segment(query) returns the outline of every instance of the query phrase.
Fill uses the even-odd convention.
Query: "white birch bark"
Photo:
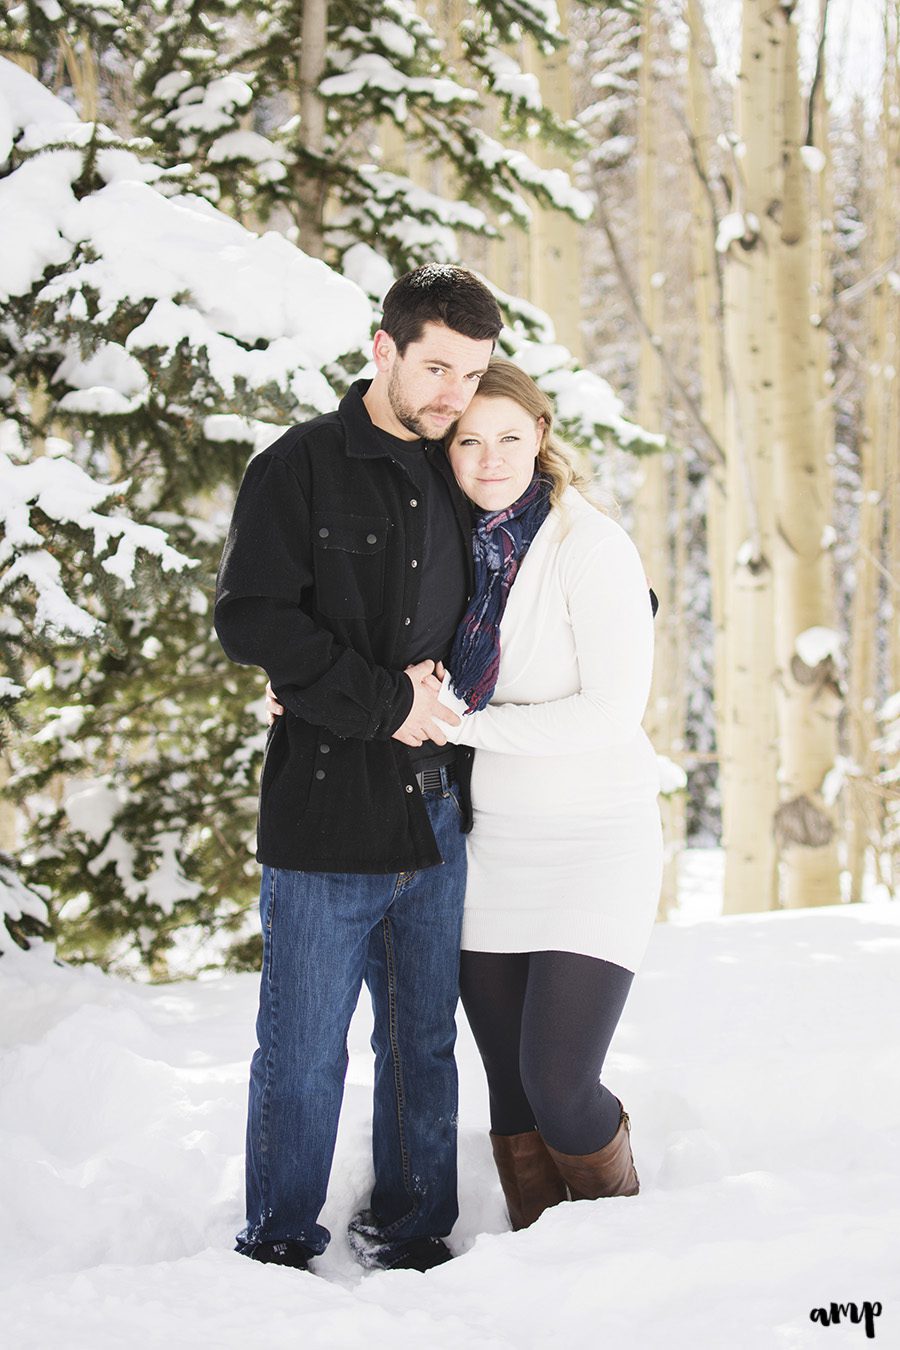
[[[716,60],[700,0],[688,0],[686,14],[689,31],[687,108],[694,160],[694,172],[690,176],[691,215],[695,225],[692,234],[692,265],[699,352],[700,400],[702,416],[720,445],[725,443],[725,388],[721,272],[715,246],[716,223],[709,168],[709,156],[714,137],[709,83]],[[725,642],[727,620],[724,512],[726,496],[725,466],[714,459],[706,475],[706,529],[714,644],[713,672],[716,745],[720,758],[724,753],[727,704]]]
[[[644,11],[640,43],[637,164],[638,208],[638,298],[646,326],[640,330],[636,414],[641,425],[657,433],[664,428],[665,374],[651,334],[661,334],[664,322],[664,292],[657,280],[663,269],[660,231],[662,204],[659,192],[659,98],[653,75],[653,60],[659,38],[658,22],[651,6]],[[670,533],[670,496],[668,455],[658,454],[644,457],[637,467],[634,506],[634,535],[644,566],[661,603],[657,621],[653,681],[643,724],[657,752],[676,759],[683,747],[683,726],[679,726],[679,676],[675,638],[679,625]],[[684,813],[677,798],[661,799],[665,851],[665,860],[659,914],[665,917],[677,904],[677,856],[683,845]]]
[[[326,105],[318,92],[325,68],[328,13],[328,0],[304,0],[299,67],[299,99],[303,146],[311,154],[320,155],[324,150]],[[320,176],[299,171],[297,177],[297,221],[300,247],[311,256],[321,257],[323,253],[324,220],[326,189]]]
[[[742,152],[735,156],[735,209],[743,221],[743,234],[730,245],[725,262],[725,317],[726,355],[731,378],[727,409],[726,534],[728,632],[726,640],[726,731],[721,773],[725,859],[725,913],[770,909],[777,903],[774,816],[778,804],[776,751],[773,553],[774,549],[772,368],[772,268],[774,228],[769,209],[779,174],[773,122],[777,41],[768,0],[744,0],[742,14],[742,52],[737,91],[736,125]]]
[[[552,316],[558,339],[581,361],[585,353],[581,328],[581,258],[583,226],[561,211],[552,211],[535,204],[533,218],[528,234],[527,299]],[[523,69],[538,76],[544,105],[563,120],[571,120],[574,106],[568,44],[548,55],[537,52],[531,43],[525,43],[523,54]],[[528,152],[542,168],[569,170],[572,166],[566,156],[548,146],[531,144]],[[561,32],[569,34],[570,0],[558,0]]]
[[[865,391],[860,439],[860,517],[851,623],[848,711],[850,754],[857,776],[851,780],[848,807],[847,855],[851,900],[862,900],[869,849],[878,852],[883,834],[885,802],[874,781],[884,766],[876,751],[878,700],[876,630],[882,579],[886,577],[891,595],[896,596],[897,574],[891,571],[888,545],[894,534],[887,503],[894,497],[897,471],[896,386],[898,356],[897,297],[884,266],[898,250],[897,198],[900,187],[898,161],[898,6],[892,2],[885,10],[885,67],[883,75],[881,118],[872,171],[882,190],[874,194],[875,216],[868,266],[871,273],[883,272],[867,297],[869,337],[865,366]],[[896,634],[888,640],[896,647]]]
[[[88,41],[83,39],[76,44],[62,31],[59,37],[60,54],[65,65],[75,95],[76,105],[80,118],[87,122],[97,122],[99,101],[98,76],[96,57]]]
[[[840,886],[835,812],[822,796],[822,784],[838,758],[837,719],[842,706],[834,657],[807,653],[802,636],[815,628],[833,630],[835,623],[827,539],[831,515],[831,486],[827,460],[829,447],[821,440],[817,406],[818,357],[816,335],[811,320],[811,244],[809,196],[801,152],[805,131],[802,122],[795,6],[783,3],[772,11],[772,22],[780,28],[781,77],[778,104],[783,167],[780,227],[774,254],[777,303],[775,383],[776,436],[775,441],[776,528],[774,546],[778,713],[781,801],[776,817],[776,836],[781,853],[781,902],[792,907],[840,903]]]

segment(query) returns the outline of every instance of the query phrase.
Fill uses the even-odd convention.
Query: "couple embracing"
[[[425,1271],[451,1258],[446,1239],[457,1217],[455,1015],[460,994],[488,1076],[493,1152],[513,1229],[525,1227],[560,1201],[637,1193],[626,1111],[601,1080],[603,1061],[655,920],[662,864],[656,760],[640,725],[650,685],[653,645],[651,599],[637,551],[620,527],[588,501],[580,474],[552,434],[552,405],[523,371],[493,355],[502,321],[495,299],[475,275],[454,267],[423,267],[400,278],[388,293],[374,347],[375,378],[354,383],[336,411],[293,428],[250,463],[241,487],[219,575],[215,628],[230,658],[265,669],[275,695],[261,782],[258,841],[264,950],[246,1145],[247,1219],[237,1249],[253,1259],[305,1269],[330,1239],[318,1219],[327,1192],[347,1064],[347,1031],[364,980],[373,1000],[375,1065],[372,1195],[349,1225],[350,1246],[365,1267]]]

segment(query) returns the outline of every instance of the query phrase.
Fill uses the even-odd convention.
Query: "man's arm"
[[[409,746],[419,746],[427,739],[439,745],[447,744],[446,736],[437,718],[447,725],[457,725],[461,719],[439,701],[444,668],[429,660],[407,667],[404,672],[412,683],[413,703],[405,722],[392,734],[394,738]],[[285,707],[277,699],[271,681],[267,681],[265,690],[266,720],[270,727],[285,711]],[[439,673],[437,678],[434,673],[436,668]]]
[[[369,662],[314,622],[301,607],[301,598],[313,585],[309,507],[297,476],[278,456],[262,455],[250,463],[239,493],[219,572],[214,625],[226,654],[237,663],[264,668],[287,709],[312,724],[326,727],[339,736],[363,739],[386,739],[405,724],[414,704],[413,683],[402,673]]]

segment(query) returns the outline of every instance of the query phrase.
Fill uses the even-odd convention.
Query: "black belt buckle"
[[[436,790],[443,790],[444,780],[449,784],[451,777],[450,771],[446,768],[438,767],[423,770],[414,774],[421,793]]]

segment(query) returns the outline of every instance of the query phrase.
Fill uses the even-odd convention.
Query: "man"
[[[364,978],[373,1002],[375,1066],[373,1145],[375,1180],[370,1206],[351,1223],[350,1242],[363,1265],[426,1270],[450,1258],[444,1239],[457,1217],[455,1019],[471,753],[450,747],[433,719],[438,708],[434,665],[445,658],[471,588],[468,511],[437,442],[469,404],[503,322],[493,296],[473,275],[458,268],[424,267],[401,277],[385,298],[382,326],[373,338],[375,377],[353,385],[337,411],[293,428],[249,464],[239,495],[219,574],[215,628],[230,658],[264,668],[286,713],[270,731],[262,773],[257,856],[263,867],[260,909],[264,946],[256,1051],[251,1067],[246,1164],[247,1218],[237,1249],[254,1259],[305,1268],[331,1237],[318,1222],[332,1161],[347,1061],[346,1035]]]

